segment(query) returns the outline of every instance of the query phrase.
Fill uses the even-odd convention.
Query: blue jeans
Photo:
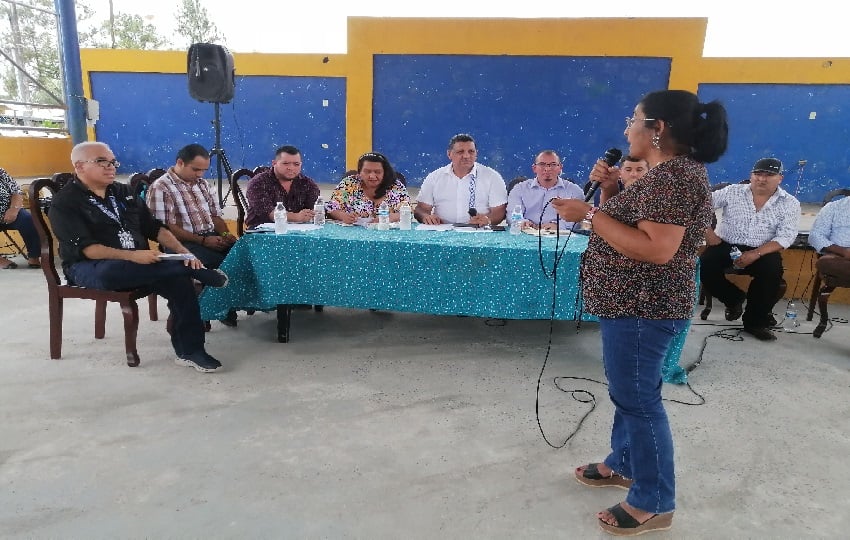
[[[662,366],[673,337],[685,328],[687,320],[654,320],[639,318],[600,318],[604,366],[609,385],[609,395],[615,407],[611,439],[612,452],[605,459],[605,464],[621,476],[632,479],[633,483],[626,498],[627,503],[638,509],[653,513],[665,513],[675,510],[675,487],[673,442],[667,415],[662,402]]]
[[[39,259],[41,248],[39,236],[34,226],[31,215],[27,209],[19,209],[16,220],[11,223],[7,224],[7,227],[18,231],[25,243],[28,259]]]

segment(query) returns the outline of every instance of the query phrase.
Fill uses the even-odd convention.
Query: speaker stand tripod
[[[218,185],[218,198],[219,206],[223,209],[230,194],[230,184],[229,180],[232,176],[233,172],[232,168],[227,158],[225,150],[221,146],[220,103],[216,102],[214,105],[214,120],[212,121],[215,133],[215,141],[214,146],[210,151],[210,157],[216,156],[216,165]],[[227,187],[225,192],[222,171],[223,167],[226,174],[227,182]]]

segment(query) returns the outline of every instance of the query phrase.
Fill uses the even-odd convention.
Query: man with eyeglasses
[[[193,279],[209,286],[222,287],[227,284],[227,276],[219,270],[207,269],[160,221],[153,217],[144,202],[135,197],[128,185],[114,182],[119,164],[108,145],[97,142],[84,142],[75,146],[70,154],[76,177],[53,196],[49,213],[52,229],[59,242],[59,251],[64,272],[70,284],[100,290],[125,290],[143,287],[167,299],[172,320],[171,341],[176,354],[175,363],[202,372],[211,372],[221,367],[221,363],[206,352],[204,346],[204,329]],[[149,247],[148,240],[155,242],[174,253],[183,255],[183,260],[164,260],[160,252]]]
[[[513,209],[518,205],[522,206],[524,224],[532,227],[553,230],[557,228],[566,229],[570,228],[573,224],[559,219],[556,209],[548,202],[555,198],[569,198],[582,199],[584,195],[582,188],[570,181],[560,177],[563,166],[557,153],[553,150],[544,150],[537,154],[532,167],[535,177],[521,182],[512,188],[508,196],[508,208]]]
[[[480,226],[497,225],[504,220],[506,211],[507,193],[504,180],[498,172],[491,168],[477,162],[477,151],[474,139],[469,134],[458,134],[451,138],[447,152],[450,163],[430,173],[425,179],[418,195],[414,216],[419,222],[427,224],[456,223],[467,223]]]
[[[288,221],[294,223],[304,223],[312,221],[314,205],[320,194],[320,188],[312,179],[302,174],[302,159],[300,149],[290,145],[283,145],[276,150],[271,169],[255,176],[248,182],[246,196],[249,206],[246,214],[245,225],[250,228],[261,224],[274,222],[274,211],[277,202],[283,202],[287,210]]]

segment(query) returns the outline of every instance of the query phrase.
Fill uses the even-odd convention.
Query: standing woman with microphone
[[[719,102],[700,103],[696,95],[682,90],[665,90],[644,95],[625,124],[630,156],[646,159],[651,169],[631,188],[617,194],[618,169],[598,160],[589,177],[600,184],[603,193],[611,195],[599,209],[576,199],[559,199],[552,202],[563,220],[589,222],[592,230],[582,262],[582,290],[586,311],[599,316],[604,366],[615,411],[611,436],[611,451],[602,463],[590,463],[574,470],[577,481],[593,487],[619,487],[629,490],[625,501],[597,514],[601,528],[615,535],[637,535],[648,531],[670,529],[675,505],[674,455],[672,436],[661,396],[663,363],[672,338],[684,329],[694,310],[696,252],[702,241],[713,211],[706,167],[702,164],[716,161],[726,151],[728,132],[726,111]]]

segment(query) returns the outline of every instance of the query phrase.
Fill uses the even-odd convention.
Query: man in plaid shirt
[[[164,223],[176,238],[208,268],[218,268],[237,239],[230,233],[219,208],[210,190],[209,184],[203,177],[210,165],[210,153],[200,144],[190,144],[180,149],[177,154],[175,165],[169,168],[166,173],[151,184],[147,191],[146,202],[153,215]],[[220,321],[225,325],[236,326],[236,314],[232,311],[227,318]]]

